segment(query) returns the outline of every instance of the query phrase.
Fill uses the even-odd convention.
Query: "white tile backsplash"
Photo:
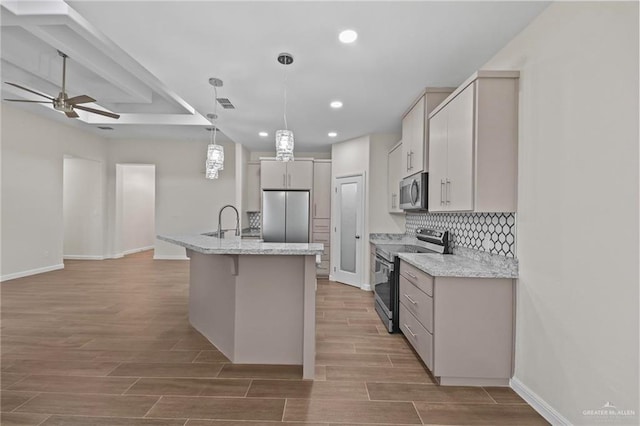
[[[450,239],[453,247],[465,247],[509,257],[515,257],[516,218],[514,213],[406,213],[406,234],[415,235],[416,229],[426,227],[446,230],[450,231]]]

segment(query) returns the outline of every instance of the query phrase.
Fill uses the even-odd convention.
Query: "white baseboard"
[[[150,246],[149,246],[138,248],[127,250],[122,253],[124,256],[132,254],[150,250],[156,248],[154,247],[156,246],[152,245]]]
[[[64,269],[64,264],[59,264],[55,265],[52,265],[40,268],[33,269],[10,274],[2,275],[0,278],[0,282],[11,280],[28,276],[39,274],[56,270]]]
[[[372,288],[370,284],[366,283],[365,283],[361,285],[361,290],[366,291],[372,291]]]
[[[328,277],[330,281],[335,281],[333,275],[331,274],[329,274],[329,277]]]
[[[65,260],[104,260],[105,258],[104,256],[94,255],[64,255],[63,258]]]
[[[189,258],[183,255],[154,255],[153,259],[156,260],[189,260]]]
[[[514,377],[510,381],[510,387],[543,417],[554,426],[558,426],[571,425],[571,422],[568,420],[558,412],[549,404],[538,395],[521,382],[519,379]]]

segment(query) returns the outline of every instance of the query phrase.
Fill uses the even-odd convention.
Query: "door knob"
[[[359,235],[355,235],[355,236],[356,239],[360,239],[360,236]]]

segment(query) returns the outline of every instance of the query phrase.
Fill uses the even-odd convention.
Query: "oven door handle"
[[[383,266],[387,269],[391,271],[395,270],[394,269],[394,267],[393,263],[388,262],[386,259],[384,259],[378,255],[377,256],[376,254],[375,259],[376,264],[379,264]]]

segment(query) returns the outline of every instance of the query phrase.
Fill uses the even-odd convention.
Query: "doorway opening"
[[[81,260],[99,260],[104,258],[104,183],[103,162],[65,155],[63,159],[63,258]]]
[[[115,222],[114,257],[120,257],[130,254],[153,249],[155,245],[155,205],[156,187],[155,183],[156,173],[154,164],[116,164]]]

